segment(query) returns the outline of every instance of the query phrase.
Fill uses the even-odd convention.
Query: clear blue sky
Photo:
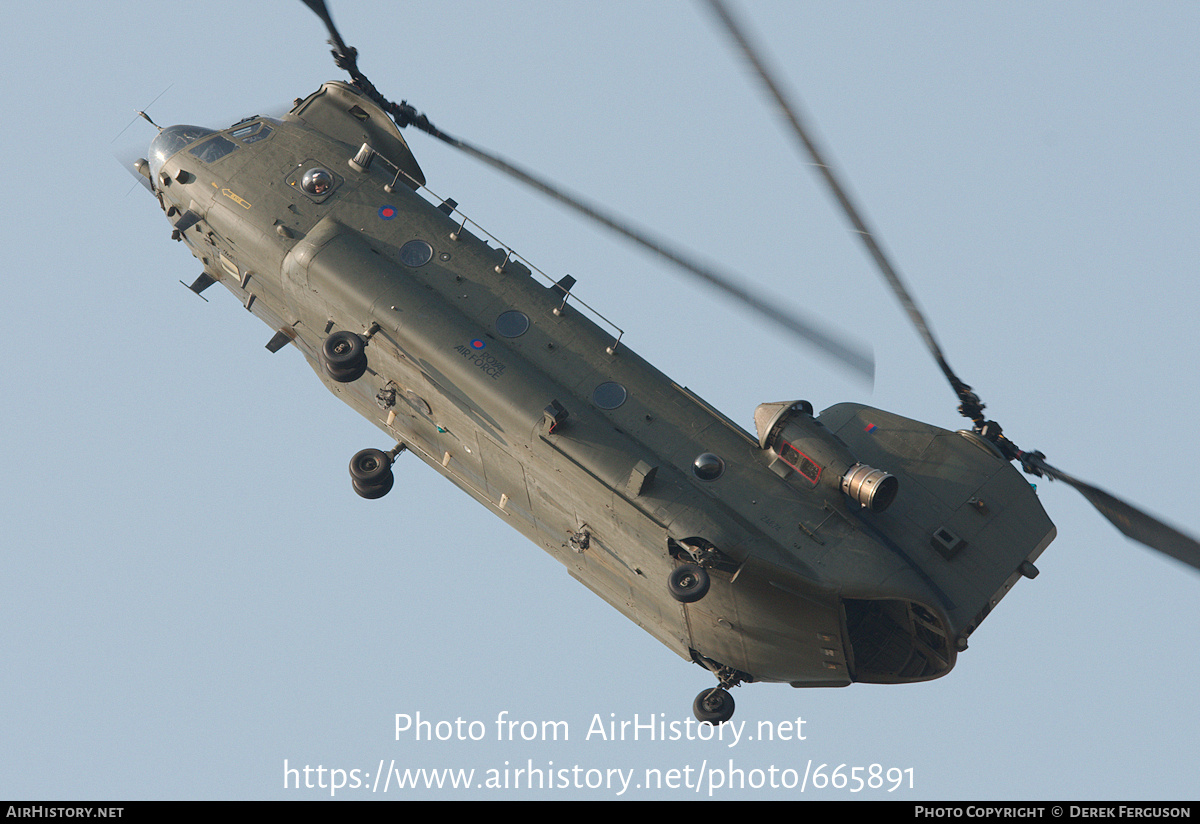
[[[284,764],[376,772],[380,759],[407,767],[628,769],[733,766],[744,771],[837,765],[912,768],[914,789],[887,793],[805,792],[811,798],[1196,798],[1200,740],[1196,703],[1199,575],[1127,542],[1069,488],[1039,482],[1040,497],[1060,530],[1035,581],[1022,581],[980,628],[950,676],[926,685],[805,692],[771,684],[738,688],[736,722],[805,720],[803,742],[584,741],[592,718],[684,720],[708,679],[574,582],[558,564],[409,456],[398,464],[396,490],[381,502],[360,501],[347,483],[346,460],[383,437],[323,389],[296,351],[265,352],[270,331],[217,288],[206,304],[179,286],[199,272],[149,197],[110,157],[114,149],[144,150],[153,130],[129,119],[172,83],[150,112],[161,123],[221,124],[285,106],[335,76],[320,22],[295,0],[256,3],[18,5],[10,9],[2,50],[9,199],[1,229],[9,348],[0,395],[4,565],[0,588],[0,796],[34,798],[305,798],[329,791],[283,791]],[[753,3],[737,4],[807,108],[940,335],[950,360],[1019,445],[1200,535],[1195,488],[1200,194],[1197,5],[1180,3]],[[872,393],[754,319],[423,136],[409,138],[432,187],[543,269],[576,276],[580,295],[624,327],[629,345],[747,427],[758,402],[806,397],[819,409],[849,399],[958,429],[953,396],[704,8],[684,3],[396,3],[339,2],[332,12],[372,80],[393,99],[407,98],[435,122],[620,210],[875,346],[879,375]],[[395,741],[393,715],[420,712],[424,719],[486,722],[488,741]],[[494,718],[505,710],[511,719],[568,722],[569,742],[495,742]],[[612,798],[611,789],[476,793],[477,797]],[[799,791],[717,790],[719,798],[800,798]],[[640,789],[627,797],[695,798],[693,791]]]

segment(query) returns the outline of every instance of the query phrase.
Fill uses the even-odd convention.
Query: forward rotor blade
[[[333,45],[343,52],[347,50],[345,44],[332,20],[332,18],[324,0],[302,0],[324,23],[329,33]]]
[[[136,160],[129,160],[127,156],[129,152],[120,153],[114,152],[114,159],[131,174],[132,174],[138,183],[153,194],[153,187],[148,179],[137,171],[135,167]],[[130,191],[134,188],[131,186]]]
[[[751,292],[732,278],[692,259],[626,221],[616,218],[501,158],[438,129],[426,117],[404,101],[399,104],[386,100],[357,68],[357,50],[346,47],[332,21],[324,0],[303,0],[307,6],[323,20],[331,36],[337,65],[349,72],[355,85],[385,110],[401,128],[413,126],[481,160],[660,256],[685,271],[742,302],[805,341],[817,347],[872,382],[874,375],[874,359],[869,353],[822,330],[817,324],[781,310],[768,300]]]
[[[826,161],[802,116],[799,105],[788,99],[760,56],[760,51],[752,45],[747,35],[720,0],[707,0],[714,13],[743,53],[776,103],[812,162],[820,172],[821,176],[889,285],[964,406],[963,414],[980,422],[982,405],[950,367],[928,324],[902,280],[832,168]]]
[[[872,382],[874,375],[874,361],[870,353],[821,329],[816,323],[780,309],[766,298],[755,294],[737,282],[735,278],[697,261],[647,232],[543,180],[497,156],[438,130],[434,130],[435,136],[567,206],[582,215],[608,228],[748,306],[808,343],[815,346]]]
[[[1100,489],[1078,479],[1046,463],[1040,453],[1025,453],[1020,457],[1023,464],[1034,468],[1036,474],[1044,474],[1054,480],[1060,480],[1076,489],[1106,518],[1128,537],[1146,546],[1159,551],[1200,571],[1200,542],[1184,534],[1122,500]]]

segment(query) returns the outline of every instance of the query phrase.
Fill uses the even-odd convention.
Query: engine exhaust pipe
[[[887,509],[894,500],[898,490],[898,482],[895,477],[881,470],[876,469],[861,463],[852,466],[841,479],[841,490],[851,499],[874,512],[881,512]]]

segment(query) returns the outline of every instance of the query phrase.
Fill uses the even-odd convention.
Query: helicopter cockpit
[[[150,144],[148,158],[150,170],[150,180],[155,181],[167,160],[182,149],[206,136],[216,134],[215,130],[199,126],[185,125],[177,125],[162,129]]]

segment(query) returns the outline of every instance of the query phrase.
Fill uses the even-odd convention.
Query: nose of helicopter
[[[208,135],[215,134],[214,130],[204,127],[189,125],[176,125],[162,129],[150,143],[147,158],[149,165],[150,179],[157,185],[158,178],[163,166],[169,158],[188,145]]]

